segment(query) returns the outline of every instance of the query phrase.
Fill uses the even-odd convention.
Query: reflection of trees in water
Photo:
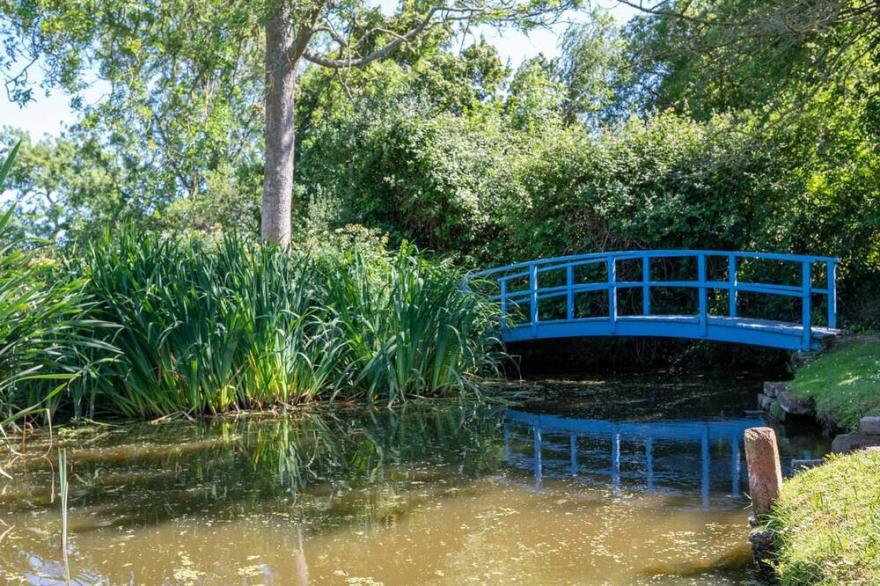
[[[446,402],[411,402],[396,410],[378,409],[373,410],[351,409],[304,412],[282,418],[225,420],[203,425],[179,424],[148,426],[96,435],[89,441],[79,436],[67,443],[71,470],[71,507],[90,510],[94,516],[77,515],[71,527],[73,532],[91,530],[109,522],[117,526],[158,523],[188,514],[205,514],[229,518],[253,512],[279,511],[304,516],[315,514],[337,516],[340,523],[352,518],[391,523],[399,510],[401,493],[431,480],[468,479],[499,467],[502,455],[500,418],[496,408],[457,400]],[[50,506],[48,486],[52,475],[48,463],[32,461],[32,466],[15,470],[16,485],[0,501],[9,513]],[[294,498],[296,513],[291,510],[290,498]]]
[[[375,483],[387,483],[402,479],[430,480],[435,475],[469,477],[497,467],[500,460],[500,423],[497,411],[484,405],[456,401],[442,404],[417,402],[407,404],[397,410],[379,409],[367,411],[305,413],[296,417],[258,422],[243,422],[245,429],[237,428],[235,432],[244,438],[244,448],[250,455],[254,471],[264,477],[273,477],[284,489],[296,491],[327,483],[351,486]]]

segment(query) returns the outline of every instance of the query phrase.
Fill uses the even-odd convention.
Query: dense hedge
[[[395,238],[411,238],[428,249],[453,254],[474,266],[585,251],[636,248],[701,248],[780,251],[839,256],[840,310],[847,325],[877,325],[880,284],[880,213],[877,171],[880,159],[858,135],[824,134],[818,128],[781,126],[771,131],[740,116],[715,116],[704,123],[671,113],[630,120],[599,130],[548,123],[537,130],[517,131],[502,114],[474,117],[424,114],[414,106],[376,109],[334,121],[303,155],[300,168],[304,182],[339,204],[338,223],[361,223],[389,231]],[[821,154],[809,146],[810,139],[824,140]]]

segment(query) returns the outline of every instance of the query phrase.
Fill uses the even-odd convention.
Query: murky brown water
[[[256,419],[198,424],[167,424],[66,430],[55,443],[65,447],[69,462],[69,572],[73,583],[199,584],[509,584],[735,584],[750,580],[744,469],[738,442],[742,427],[756,422],[742,417],[742,407],[751,408],[755,382],[670,381],[643,379],[536,384],[529,396],[550,396],[550,400],[523,399],[516,407],[445,403],[415,403],[395,412],[354,410],[319,411],[280,419]],[[64,583],[67,573],[61,553],[61,518],[54,448],[44,459],[45,438],[31,438],[25,456],[6,469],[14,478],[0,482],[0,576],[9,583]],[[792,439],[782,445],[789,455],[823,451],[813,441]]]

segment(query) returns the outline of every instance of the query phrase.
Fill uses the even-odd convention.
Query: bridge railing
[[[715,290],[728,291],[727,318],[738,318],[738,298],[740,293],[752,293],[801,299],[801,308],[802,346],[807,349],[811,343],[813,324],[813,296],[826,296],[827,318],[825,327],[835,330],[837,320],[836,269],[839,259],[828,257],[760,252],[740,252],[701,250],[650,250],[594,253],[542,259],[508,265],[471,274],[468,278],[495,281],[499,293],[492,298],[499,303],[502,330],[510,328],[511,308],[527,306],[528,325],[535,329],[540,325],[539,306],[542,300],[565,298],[565,322],[586,319],[576,315],[576,296],[582,293],[606,291],[608,311],[605,317],[613,326],[618,320],[618,292],[623,289],[641,288],[642,294],[641,314],[627,314],[625,318],[657,316],[652,310],[652,290],[662,288],[697,288],[698,309],[696,314],[704,337],[710,318],[720,314],[710,314],[709,292]],[[801,274],[798,285],[746,281],[740,279],[740,263],[754,260],[779,262],[793,266]],[[697,266],[696,279],[658,280],[651,277],[652,260],[694,258]],[[591,265],[604,266],[606,278],[601,281],[579,282],[575,277],[576,269]],[[641,279],[618,279],[618,265],[625,261],[641,262]],[[709,262],[719,263],[718,259],[726,265],[723,279],[710,279],[708,269]],[[542,284],[542,277],[549,272],[565,272],[564,284]],[[823,273],[825,278],[822,286],[815,286],[814,277]],[[525,287],[515,287],[516,282],[527,282]]]

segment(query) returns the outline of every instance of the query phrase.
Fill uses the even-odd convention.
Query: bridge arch
[[[469,286],[488,285],[495,290],[489,295],[499,304],[501,336],[505,342],[568,337],[622,336],[670,337],[735,343],[803,351],[819,349],[827,338],[837,333],[836,258],[764,252],[740,252],[705,250],[643,250],[593,253],[532,260],[469,274]],[[793,321],[741,315],[739,309],[740,293],[795,299],[800,301],[800,320]],[[696,289],[697,307],[695,312],[663,313],[652,308],[652,294],[661,289]],[[796,274],[797,284],[753,280],[754,271],[742,271],[743,264],[770,263],[790,274]],[[655,278],[651,265],[676,260],[696,263],[695,277]],[[577,302],[578,295],[597,293],[607,298],[604,315],[579,315]],[[621,313],[618,301],[619,292],[641,290],[641,306],[633,313]],[[542,315],[542,304],[553,300],[565,307],[558,315]],[[640,267],[639,276],[618,275],[623,264]],[[578,276],[590,267],[601,269],[601,278]],[[728,297],[719,312],[719,296]]]

